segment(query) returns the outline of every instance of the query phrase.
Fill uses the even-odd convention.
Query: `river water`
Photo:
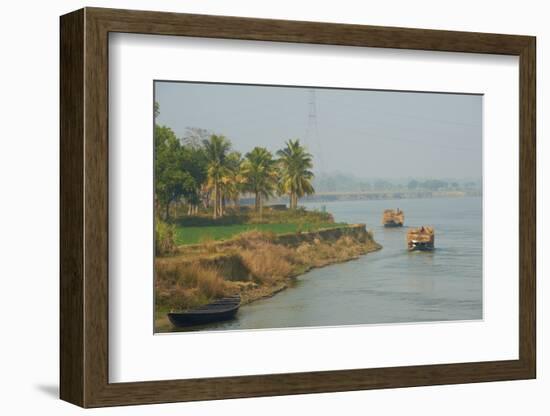
[[[256,329],[291,327],[303,327],[461,320],[482,319],[482,199],[477,197],[446,198],[352,201],[340,201],[321,203],[302,203],[309,209],[325,209],[333,214],[336,221],[367,224],[367,228],[373,231],[375,240],[383,245],[383,249],[366,255],[356,260],[313,270],[299,277],[292,287],[272,297],[241,307],[235,320],[199,328],[205,330]],[[420,225],[431,225],[435,227],[435,250],[431,252],[407,252],[405,239],[407,228]],[[401,208],[405,214],[405,228],[384,228],[380,223],[384,208]]]

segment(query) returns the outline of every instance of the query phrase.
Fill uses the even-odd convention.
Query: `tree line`
[[[330,173],[332,174],[319,175],[315,176],[314,185],[317,192],[363,192],[396,191],[403,191],[407,190],[412,191],[443,191],[466,190],[474,190],[479,189],[479,184],[474,181],[454,180],[428,179],[424,180],[420,179],[412,179],[407,181],[399,180],[392,180],[380,178],[369,180],[341,173]]]
[[[296,209],[300,198],[314,193],[313,183],[313,157],[298,140],[288,140],[284,147],[274,154],[265,148],[257,146],[243,155],[234,149],[230,140],[222,135],[212,134],[200,129],[191,129],[188,137],[184,140],[178,139],[171,128],[155,123],[154,133],[155,161],[155,203],[160,215],[166,220],[170,215],[170,206],[177,202],[186,202],[189,215],[197,214],[201,206],[212,211],[213,219],[221,217],[226,213],[226,206],[230,201],[238,210],[241,194],[252,194],[255,198],[255,209],[261,216],[264,202],[274,195],[288,195],[290,209]],[[155,120],[159,113],[158,104],[155,104]]]

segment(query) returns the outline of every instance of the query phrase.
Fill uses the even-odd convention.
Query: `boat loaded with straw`
[[[388,209],[384,210],[382,220],[382,224],[386,227],[402,227],[404,223],[404,213],[399,208],[395,210],[393,209]]]
[[[419,250],[424,251],[430,251],[434,249],[434,245],[435,237],[434,228],[430,226],[421,226],[423,227],[410,229],[407,233],[407,244],[409,251]]]

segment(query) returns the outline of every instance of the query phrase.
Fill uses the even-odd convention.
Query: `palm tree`
[[[281,169],[280,187],[283,192],[289,195],[289,203],[290,209],[297,209],[298,199],[306,195],[310,195],[315,192],[311,182],[314,176],[311,170],[313,166],[312,159],[312,155],[306,151],[305,147],[301,146],[299,140],[290,140],[286,142],[286,147],[277,152]]]
[[[261,218],[263,207],[263,200],[272,196],[277,184],[277,175],[276,162],[273,158],[272,154],[267,149],[259,147],[255,147],[252,151],[246,154],[242,166],[242,173],[246,182],[246,190],[255,194],[255,210],[259,213]]]
[[[221,185],[222,179],[227,173],[227,154],[229,153],[231,146],[230,142],[222,135],[211,135],[209,139],[202,140],[207,160],[207,166],[208,184],[211,189],[213,189],[213,198],[214,202],[213,213],[213,218],[215,219],[223,214],[222,207],[222,198]]]
[[[231,200],[236,211],[239,211],[240,194],[245,190],[245,179],[242,173],[242,166],[243,160],[240,152],[235,151],[228,154],[227,159],[227,168],[226,176],[222,179],[223,189],[223,196]]]

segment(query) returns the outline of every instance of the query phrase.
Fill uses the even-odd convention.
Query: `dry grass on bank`
[[[221,297],[227,294],[229,287],[221,274],[213,268],[203,267],[196,263],[171,263],[160,266],[157,263],[156,272],[156,297],[157,307],[167,307],[175,309],[182,309],[199,305],[204,303],[213,298]]]
[[[289,249],[282,246],[266,245],[256,250],[252,249],[243,250],[240,255],[244,264],[250,271],[253,276],[255,281],[259,283],[272,283],[290,276],[293,272],[293,267],[291,262],[295,261],[291,254]]]

